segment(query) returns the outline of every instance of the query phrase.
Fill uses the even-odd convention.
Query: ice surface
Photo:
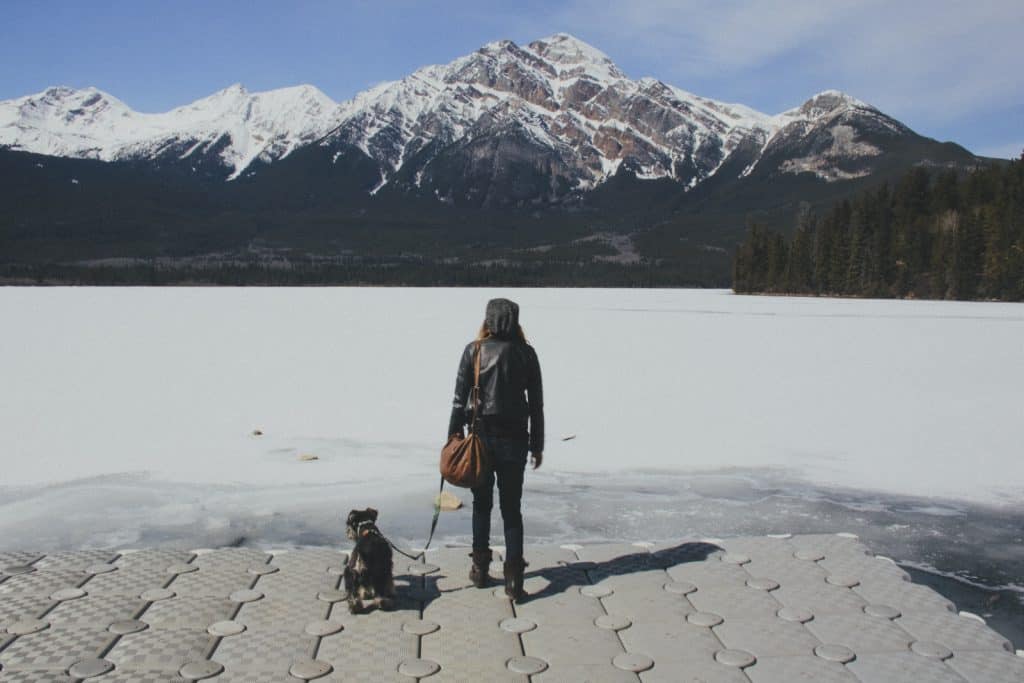
[[[1024,460],[1018,456],[1024,437],[1024,308],[1015,304],[738,297],[724,291],[676,290],[288,289],[6,288],[0,290],[5,333],[0,339],[0,443],[7,486],[44,483],[116,473],[145,473],[164,481],[279,485],[367,478],[388,480],[397,473],[431,472],[446,425],[458,356],[479,325],[487,298],[506,293],[522,305],[522,323],[539,354],[544,375],[548,434],[546,470],[604,472],[658,469],[689,472],[727,467],[783,468],[796,478],[820,485],[999,504],[1024,500]],[[304,451],[320,456],[315,464],[296,462]]]

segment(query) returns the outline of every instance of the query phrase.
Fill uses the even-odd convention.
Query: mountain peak
[[[42,96],[50,98],[63,98],[72,95],[78,91],[76,89],[66,86],[60,85],[62,86],[51,86],[41,93]]]
[[[607,55],[588,43],[570,34],[562,32],[529,43],[529,48],[547,60],[557,62],[561,64],[594,64],[609,65],[614,63]]]
[[[110,95],[92,86],[81,88],[77,88],[61,85],[59,86],[51,86],[39,94],[27,96],[31,99],[36,99],[51,102],[58,102],[76,99],[96,99],[96,96],[103,99],[113,99]]]
[[[68,111],[71,115],[78,116],[89,110],[95,110],[110,107],[125,108],[124,104],[112,96],[92,86],[81,88],[75,88],[67,86],[52,86],[40,93],[27,96],[14,101],[25,103],[30,107],[41,107],[56,111]]]
[[[585,76],[596,81],[606,83],[623,80],[627,77],[606,54],[589,44],[567,33],[558,33],[548,37],[534,41],[527,46],[526,50],[551,65],[563,79]]]
[[[803,103],[798,110],[809,114],[813,112],[824,113],[841,108],[847,108],[851,107],[873,109],[870,105],[844,92],[834,89],[828,89],[816,94]]]
[[[516,47],[516,45],[513,41],[506,39],[502,39],[500,40],[492,41],[487,43],[480,48],[480,51],[487,52],[497,52],[509,49],[511,47]]]
[[[207,100],[217,98],[230,97],[235,98],[249,96],[249,92],[243,84],[239,83],[235,83],[222,89],[203,99]]]

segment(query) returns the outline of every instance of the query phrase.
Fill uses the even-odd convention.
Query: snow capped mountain
[[[270,161],[285,157],[296,148],[314,141],[336,124],[337,105],[319,90],[307,85],[259,93],[249,93],[240,85],[234,85],[210,96],[166,113],[150,114],[135,112],[119,100],[95,88],[78,90],[62,87],[51,88],[41,93],[0,103],[0,146],[47,155],[98,159],[103,161],[189,159],[213,152],[230,177],[235,177],[257,158]]]
[[[382,182],[389,180],[409,163],[417,164],[413,183],[418,186],[429,176],[431,159],[419,154],[430,145],[436,155],[455,142],[467,147],[477,140],[515,132],[529,145],[552,152],[557,170],[575,189],[589,189],[602,182],[625,162],[641,178],[669,177],[692,185],[709,176],[741,140],[755,133],[767,138],[775,131],[771,117],[743,106],[720,103],[696,96],[653,79],[630,80],[599,50],[564,33],[521,47],[510,41],[494,42],[447,65],[426,67],[399,81],[382,85],[349,104],[333,140],[355,145],[384,164]]]
[[[740,178],[759,173],[811,173],[828,182],[869,174],[871,159],[883,153],[883,138],[913,134],[909,129],[866,104],[837,91],[822,92],[795,109],[773,116],[746,107],[701,97],[649,77],[631,81],[603,52],[562,32],[522,47],[510,41],[496,41],[448,64],[423,67],[401,80],[381,84],[339,105],[310,85],[250,94],[239,84],[161,115],[136,112],[114,97],[95,89],[51,88],[42,93],[0,103],[0,147],[49,155],[178,165],[233,180],[257,162],[275,163],[314,143],[334,160],[356,148],[378,166],[379,178],[371,194],[385,187],[434,195],[444,201],[483,203],[554,201],[595,188],[623,169],[642,179],[668,178],[692,189],[720,171]]]

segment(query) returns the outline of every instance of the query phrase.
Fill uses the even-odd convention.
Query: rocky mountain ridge
[[[0,103],[0,148],[55,156],[164,165],[227,180],[256,175],[300,150],[327,156],[332,165],[343,155],[359,154],[376,169],[377,180],[364,190],[372,195],[386,189],[434,197],[445,203],[489,206],[560,203],[595,189],[622,171],[643,180],[670,179],[688,191],[723,173],[736,180],[759,174],[810,174],[826,183],[868,176],[891,142],[916,135],[902,123],[838,90],[819,93],[797,108],[775,115],[701,97],[649,77],[631,81],[603,52],[565,33],[523,45],[500,40],[445,65],[426,66],[398,81],[381,84],[339,104],[309,84],[254,94],[237,85],[161,115],[135,112],[117,98],[95,89],[50,88],[42,93]]]

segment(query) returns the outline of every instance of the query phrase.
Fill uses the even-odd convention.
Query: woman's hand
[[[530,456],[532,464],[532,469],[536,470],[541,466],[543,459],[543,452],[532,452]]]

